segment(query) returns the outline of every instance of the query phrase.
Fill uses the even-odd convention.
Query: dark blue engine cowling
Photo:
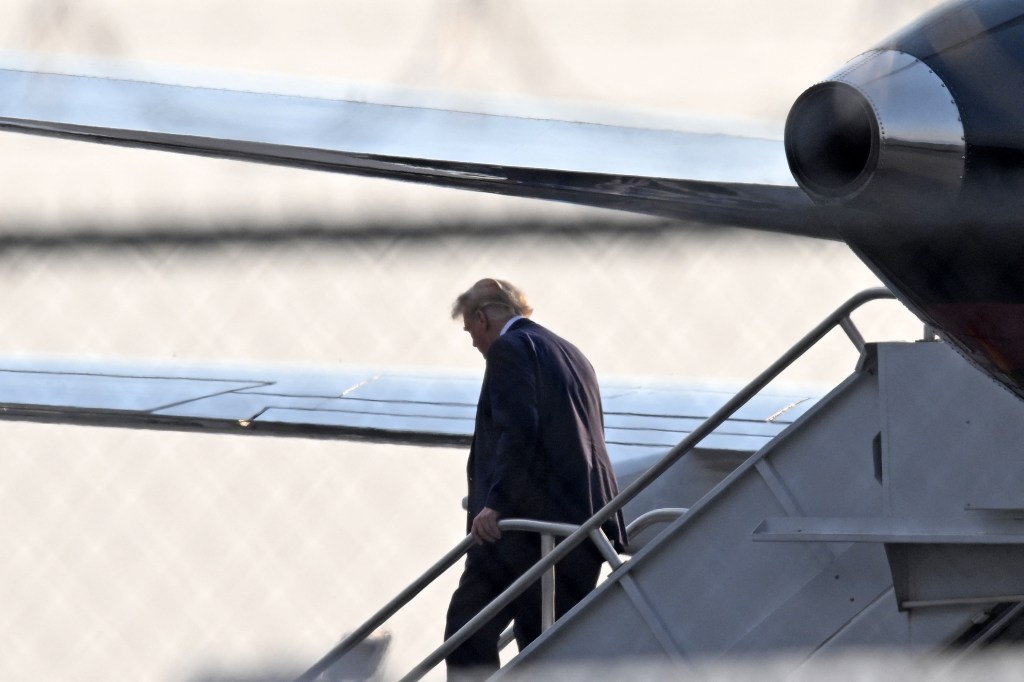
[[[1019,0],[986,0],[947,5],[881,43],[805,93],[794,104],[786,125],[786,147],[791,169],[802,188],[819,203],[835,202],[906,211],[909,215],[949,210],[952,205],[983,214],[985,220],[1014,220],[1024,201],[1024,8]]]
[[[921,22],[883,42],[883,46],[913,55],[926,64],[945,81],[961,112],[966,142],[966,168],[961,202],[972,211],[985,211],[987,219],[1019,221],[1009,211],[1016,213],[1024,202],[1024,28],[1024,5],[1018,0],[990,0],[986,2],[964,2],[926,18]]]

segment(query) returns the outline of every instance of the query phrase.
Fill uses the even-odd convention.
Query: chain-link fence
[[[464,451],[283,438],[268,439],[12,423],[1,423],[6,447],[0,462],[0,499],[6,550],[0,564],[5,654],[0,660],[4,679],[226,679],[302,670],[455,543],[463,535]],[[9,296],[4,351],[216,362],[404,365],[477,369],[482,361],[446,310],[453,296],[481,276],[496,274],[517,282],[533,297],[537,318],[582,346],[603,376],[644,376],[662,379],[749,379],[848,295],[876,282],[842,246],[729,231],[617,232],[606,226],[596,234],[582,226],[556,235],[338,237],[271,243],[237,240],[202,244],[9,248],[0,279]],[[392,623],[394,666],[407,667],[438,644],[453,574]],[[837,381],[852,370],[856,354],[839,337],[805,361],[791,381]],[[859,320],[870,336],[905,337],[918,333],[918,323],[896,303],[879,303]]]
[[[206,160],[150,159],[150,152],[110,149],[87,151],[68,142],[3,137],[0,165],[0,286],[7,296],[0,356],[27,353],[130,359],[480,369],[480,358],[448,311],[452,297],[481,276],[507,277],[531,295],[539,320],[581,346],[602,376],[747,381],[841,301],[878,281],[841,244],[676,226],[514,201]],[[5,452],[0,458],[0,639],[0,678],[14,680],[221,680],[285,678],[301,671],[462,537],[465,451],[286,438],[272,439],[0,422]],[[824,3],[718,3],[715,35],[692,18],[707,2],[679,3],[674,15],[661,3],[580,3],[380,2],[316,2],[303,14],[290,3],[191,2],[171,4],[26,0],[1,7],[4,47],[365,79],[397,79],[402,86],[511,88],[614,104],[676,107],[706,117],[721,112],[779,120],[798,91],[880,37],[881,15],[874,3],[835,3],[834,24],[807,18],[806,43],[772,37]],[[439,643],[452,574],[395,620],[392,670],[406,669]],[[790,373],[788,381],[836,383],[851,371],[856,357],[837,333]],[[886,302],[856,317],[869,338],[915,338],[920,325],[896,304]],[[698,64],[704,78],[678,73],[679,86],[666,85],[666,65]],[[903,3],[898,11],[913,14],[925,3]]]

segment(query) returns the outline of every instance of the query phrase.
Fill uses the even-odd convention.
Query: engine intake
[[[794,104],[786,121],[785,146],[790,167],[799,186],[818,203],[869,203],[883,200],[889,207],[896,198],[902,208],[923,207],[934,208],[955,201],[962,185],[965,163],[964,130],[956,101],[939,76],[912,55],[892,50],[875,50],[853,60],[843,70],[804,92]]]

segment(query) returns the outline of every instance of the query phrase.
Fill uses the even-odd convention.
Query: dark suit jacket
[[[491,345],[488,352],[468,466],[469,487],[468,524],[485,506],[497,510],[503,517],[526,518],[579,524],[586,521],[618,492],[605,445],[602,404],[595,372],[586,357],[573,345],[529,319],[521,319]],[[619,549],[627,542],[621,512],[603,525],[603,530]]]

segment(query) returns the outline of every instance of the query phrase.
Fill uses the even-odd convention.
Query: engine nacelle
[[[785,144],[789,165],[800,187],[818,203],[853,203],[857,205],[884,205],[890,210],[932,210],[955,203],[963,182],[965,163],[965,133],[958,105],[943,80],[918,58],[895,50],[872,50],[851,61],[844,69],[804,92],[793,105],[786,123]]]

